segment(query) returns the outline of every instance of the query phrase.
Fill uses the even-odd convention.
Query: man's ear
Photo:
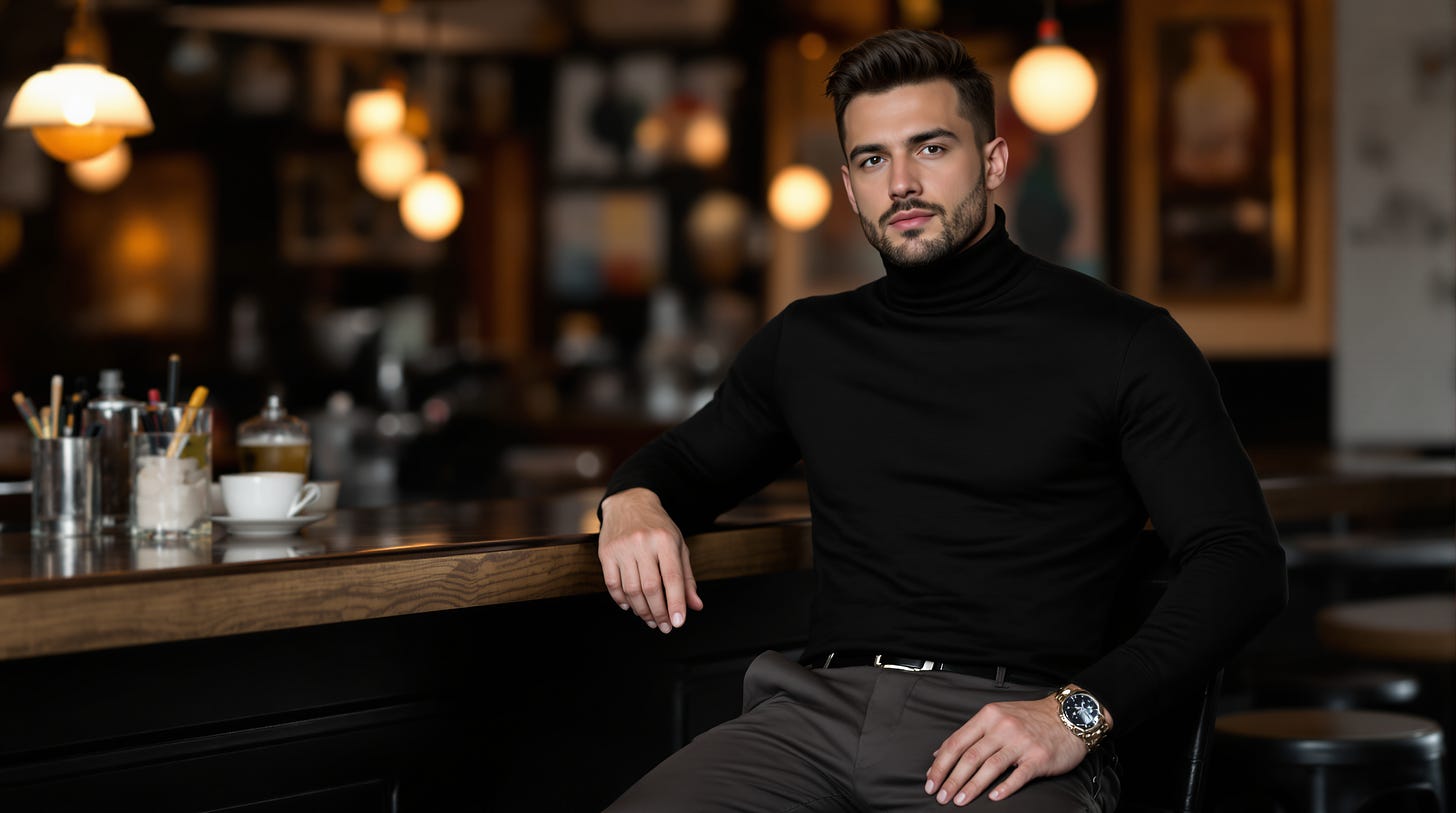
[[[853,212],[858,216],[859,210],[852,185],[850,181],[849,170],[847,165],[841,165],[841,175],[847,198]]]
[[[996,189],[1005,181],[1009,158],[1009,152],[1006,140],[1000,136],[987,143],[983,150],[986,182],[986,189],[991,190]]]

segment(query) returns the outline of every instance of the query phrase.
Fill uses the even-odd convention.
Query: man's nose
[[[901,199],[917,195],[921,191],[918,176],[912,163],[903,160],[894,162],[891,167],[890,194],[893,199]]]

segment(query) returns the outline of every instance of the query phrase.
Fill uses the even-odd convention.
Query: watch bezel
[[[1101,703],[1091,693],[1084,691],[1073,691],[1063,697],[1059,706],[1060,715],[1065,723],[1083,732],[1089,732],[1095,729],[1102,723],[1104,716]],[[1070,708],[1071,704],[1077,699],[1083,697],[1090,700],[1093,706],[1092,721],[1084,725],[1074,720],[1068,711],[1076,711]]]

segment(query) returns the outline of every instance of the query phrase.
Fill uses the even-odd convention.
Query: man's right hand
[[[688,550],[680,530],[667,514],[655,493],[645,488],[633,488],[611,495],[602,503],[602,525],[599,537],[599,558],[608,592],[623,610],[631,609],[650,626],[665,633],[685,623],[687,609],[702,610],[704,605],[697,593]]]

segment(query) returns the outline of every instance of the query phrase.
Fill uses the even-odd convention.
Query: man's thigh
[[[1093,752],[1074,770],[1065,775],[1034,780],[1007,799],[993,802],[983,794],[966,806],[941,805],[923,789],[933,753],[945,739],[988,703],[1042,698],[1048,690],[1040,687],[995,687],[991,681],[942,673],[920,677],[908,694],[896,725],[882,737],[867,738],[859,757],[857,788],[871,810],[901,813],[960,810],[1005,813],[1097,813],[1114,809],[1118,787],[1110,753],[1103,748]]]
[[[728,813],[817,813],[821,811],[852,811],[857,808],[847,799],[846,770],[852,762],[854,741],[858,728],[849,699],[830,691],[810,673],[773,651],[757,658],[745,677],[745,714],[704,733],[656,767],[608,808],[608,813]]]

